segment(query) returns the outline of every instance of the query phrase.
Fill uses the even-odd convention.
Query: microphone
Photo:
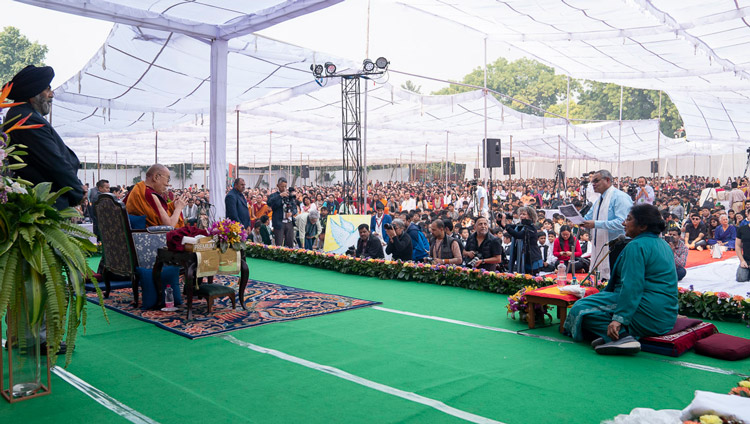
[[[624,235],[620,235],[615,239],[608,242],[607,245],[610,249],[611,248],[626,241],[626,236]]]

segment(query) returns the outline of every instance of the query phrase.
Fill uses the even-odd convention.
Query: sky
[[[451,28],[420,28],[413,24],[415,11],[401,6],[376,1],[370,2],[370,20],[369,55],[373,60],[380,56],[388,57],[393,71],[401,71],[448,80],[461,80],[463,76],[484,63],[484,42],[482,37],[459,27]],[[104,42],[112,27],[112,23],[49,10],[8,0],[0,0],[0,27],[15,26],[31,40],[49,46],[45,64],[52,66],[57,74],[52,87],[58,86],[81,70]],[[368,0],[347,0],[336,5],[277,25],[261,32],[262,35],[358,62],[366,58],[367,44]],[[403,75],[391,71],[389,82],[398,86],[410,78],[426,95],[448,84]],[[487,48],[487,57],[490,62],[501,55],[515,60],[509,50],[490,44]],[[440,55],[444,50],[453,52],[450,60]],[[425,43],[424,33],[430,34]],[[386,52],[384,46],[392,46]]]

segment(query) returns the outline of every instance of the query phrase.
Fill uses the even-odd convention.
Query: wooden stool
[[[560,333],[563,333],[564,325],[567,315],[567,309],[580,299],[574,295],[561,293],[556,285],[553,285],[528,291],[524,295],[527,301],[527,320],[529,328],[535,328],[535,311],[534,305],[553,305],[557,307],[557,316],[560,320],[559,329]],[[596,293],[600,290],[590,287],[586,287],[586,296]]]
[[[194,292],[194,296],[205,299],[207,303],[207,310],[209,315],[212,311],[212,307],[215,299],[229,296],[231,300],[233,310],[235,307],[235,291],[231,288],[227,286],[219,284],[200,284],[198,289]]]

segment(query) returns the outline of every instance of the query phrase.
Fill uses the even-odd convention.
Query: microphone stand
[[[593,273],[604,260],[604,259],[608,258],[609,255],[611,251],[612,250],[608,250],[606,254],[592,267],[591,267],[589,272],[588,273],[581,281],[582,283],[590,279],[591,274]],[[595,281],[594,284],[595,286]]]

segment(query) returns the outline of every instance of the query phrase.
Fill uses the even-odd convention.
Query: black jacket
[[[411,261],[413,257],[413,247],[411,237],[404,231],[400,236],[396,236],[393,238],[389,239],[386,249],[386,253],[392,254],[394,260]]]
[[[274,229],[281,228],[283,220],[285,216],[284,211],[284,197],[283,199],[278,191],[270,195],[267,202],[268,206],[272,209],[272,225]],[[294,215],[296,215],[297,211],[296,199],[289,197],[292,215],[289,222],[294,222]]]
[[[380,259],[384,258],[383,249],[379,238],[371,234],[366,242],[360,239],[358,239],[356,252],[355,257],[364,257],[369,258]]]
[[[241,223],[246,228],[250,228],[250,219],[247,201],[243,194],[233,188],[232,188],[226,196],[225,198],[226,216],[228,218]]]
[[[81,203],[84,193],[82,184],[77,175],[80,164],[79,160],[75,153],[65,145],[63,141],[46,119],[32,108],[30,104],[26,103],[11,108],[6,115],[6,121],[20,115],[20,118],[30,115],[24,125],[44,124],[44,126],[36,129],[16,130],[9,134],[11,145],[20,144],[25,145],[28,155],[23,157],[27,166],[14,172],[16,176],[36,184],[43,182],[52,182],[52,191],[58,191],[66,186],[73,189],[56,200],[55,207],[59,209],[76,206]],[[17,120],[6,125],[6,129],[15,124]]]

